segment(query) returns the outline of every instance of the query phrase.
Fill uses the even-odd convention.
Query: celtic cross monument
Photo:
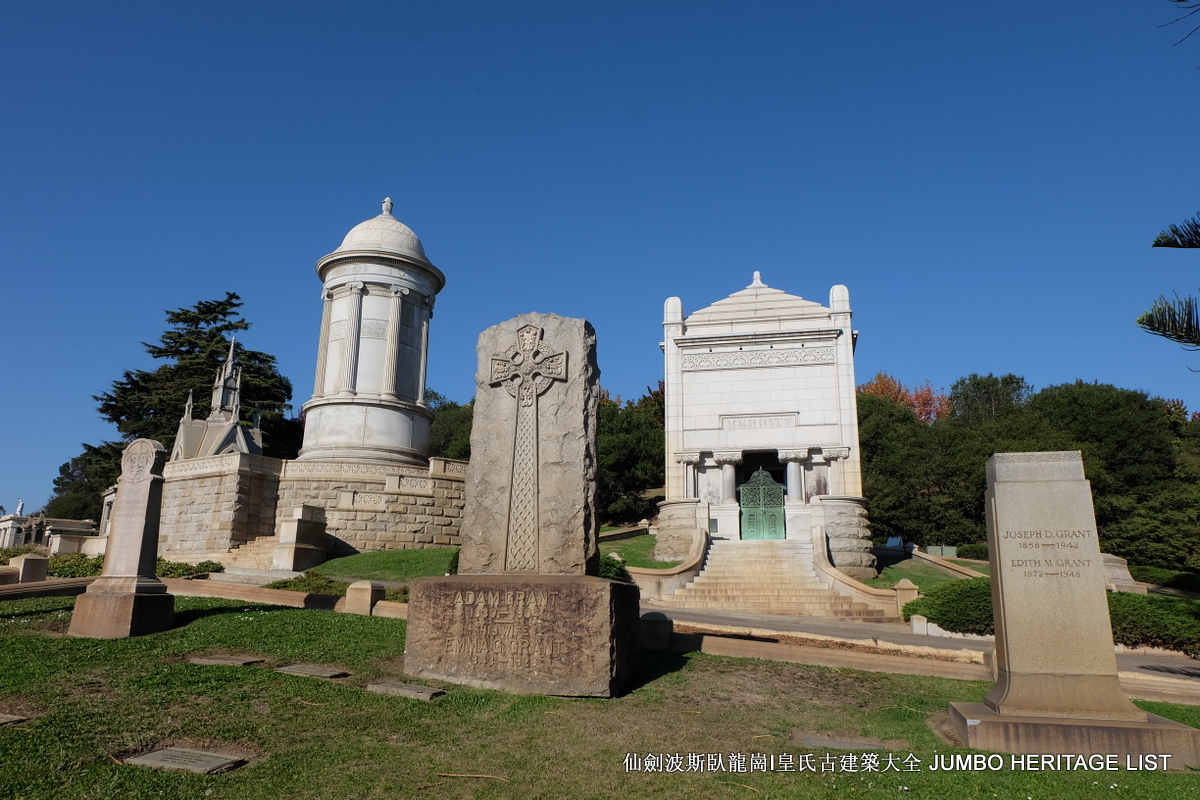
[[[606,697],[623,692],[632,680],[638,659],[639,594],[636,586],[598,578],[598,532],[595,509],[596,423],[599,389],[595,333],[588,321],[549,314],[526,314],[487,329],[479,336],[477,383],[458,575],[417,581],[411,588],[404,670],[411,675],[522,693]]]

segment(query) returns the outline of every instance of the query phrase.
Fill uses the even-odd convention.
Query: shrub
[[[156,574],[162,578],[181,578],[211,572],[222,572],[225,568],[217,562],[209,561],[201,562],[195,565],[169,561],[158,557],[156,564]]]
[[[957,546],[957,557],[965,559],[978,560],[986,561],[989,557],[989,552],[987,542],[981,543],[971,543]]]
[[[1200,592],[1200,574],[1193,571],[1183,571],[1154,566],[1134,565],[1129,565],[1129,572],[1135,580],[1160,586],[1196,592]]]
[[[75,578],[99,576],[103,572],[104,555],[92,557],[76,553],[78,554],[59,554],[50,556],[47,566],[48,574],[56,577],[69,578]]]
[[[630,583],[634,582],[623,563],[610,555],[603,555],[599,562],[599,577],[621,582]]]
[[[10,548],[0,548],[0,566],[5,566],[9,564],[11,558],[30,553],[42,554],[42,550],[38,547],[33,545],[25,545],[20,547]]]
[[[947,631],[979,635],[989,635],[994,633],[994,626],[991,596],[990,579],[985,577],[953,581],[933,589],[926,596],[904,605],[903,615],[906,620],[915,614],[924,616]]]
[[[281,589],[309,593],[331,595],[344,597],[350,584],[346,582],[334,580],[314,571],[310,570],[297,577],[281,580],[266,584],[263,588],[274,589]]]
[[[1156,647],[1180,651],[1194,658],[1200,657],[1200,602],[1178,598],[1117,592],[1111,592],[1108,597],[1114,642],[1132,647]]]

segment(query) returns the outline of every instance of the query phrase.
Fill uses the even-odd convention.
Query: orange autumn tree
[[[936,391],[928,379],[922,384],[910,389],[898,380],[885,372],[879,372],[869,381],[857,387],[859,393],[887,398],[899,403],[911,409],[922,422],[931,423],[948,418],[951,408],[948,395],[944,391],[940,392]]]

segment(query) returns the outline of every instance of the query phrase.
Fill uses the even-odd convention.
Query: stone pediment
[[[832,310],[822,305],[765,285],[756,271],[754,282],[744,289],[734,293],[730,296],[692,314],[687,319],[688,326],[709,323],[724,323],[742,320],[754,320],[761,323],[766,320],[828,317]]]

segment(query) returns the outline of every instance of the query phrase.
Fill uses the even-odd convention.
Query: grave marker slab
[[[0,726],[15,724],[27,721],[27,717],[20,716],[0,713]]]
[[[209,656],[193,656],[188,659],[190,663],[198,665],[242,666],[248,666],[263,663],[265,659],[260,657],[248,656],[220,655],[213,655]]]
[[[1089,482],[1085,479],[1080,452],[997,453],[987,462],[988,488],[985,498],[996,639],[997,683],[982,703],[950,703],[951,717],[962,743],[973,748],[1016,753],[1131,755],[1171,753],[1173,768],[1200,764],[1200,731],[1144,712],[1131,703],[1119,686],[1105,586],[1107,579],[1099,544]]]
[[[156,576],[156,565],[164,467],[167,452],[159,442],[140,438],[126,448],[122,457],[122,469],[112,514],[103,572],[77,600],[68,632],[71,636],[91,638],[121,638],[169,630],[174,625],[174,598]]]
[[[352,674],[344,669],[311,664],[293,664],[279,667],[274,671],[294,675],[327,679],[346,677]]]
[[[420,580],[411,585],[404,669],[411,676],[532,694],[610,697],[623,691],[633,678],[639,653],[638,587],[593,577],[598,570],[597,528],[595,515],[596,425],[599,384],[594,331],[587,321],[548,314],[525,314],[488,329],[479,336],[471,462],[468,468],[458,576]]]
[[[126,765],[151,767],[164,770],[186,772],[198,774],[216,774],[228,771],[244,764],[245,759],[229,755],[185,748],[169,747],[124,760]]]
[[[430,701],[436,697],[444,695],[445,691],[426,686],[389,681],[381,681],[366,685],[367,690],[374,693],[398,696],[425,701]]]

